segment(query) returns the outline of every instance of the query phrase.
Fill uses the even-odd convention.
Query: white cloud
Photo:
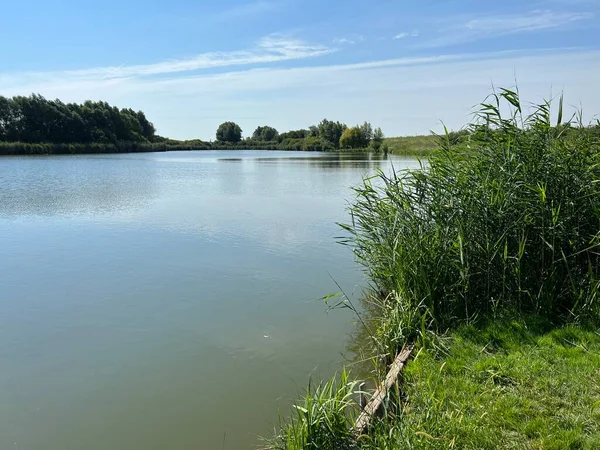
[[[306,127],[325,117],[353,124],[367,120],[382,128],[387,135],[400,135],[424,133],[439,126],[439,120],[444,120],[450,128],[459,128],[468,121],[471,108],[490,92],[492,82],[497,86],[512,86],[516,77],[526,101],[537,101],[554,93],[564,88],[567,103],[578,105],[581,101],[587,113],[600,112],[600,92],[596,88],[596,74],[600,72],[600,51],[553,50],[536,52],[522,51],[483,54],[443,55],[435,57],[388,59],[355,64],[285,68],[274,67],[204,75],[127,78],[69,80],[54,80],[50,83],[26,82],[7,90],[0,81],[0,91],[5,95],[25,94],[39,92],[49,98],[60,98],[65,101],[82,101],[88,98],[102,100],[121,106],[144,110],[157,127],[160,134],[177,138],[212,138],[217,125],[226,120],[236,120],[247,133],[260,124],[270,124],[281,130]]]
[[[471,20],[466,23],[466,28],[475,32],[485,34],[500,34],[515,33],[539,30],[563,26],[574,22],[593,18],[593,13],[559,13],[551,11],[534,11],[525,15],[504,15],[483,17]]]
[[[278,62],[292,60],[296,60],[325,55],[334,51],[334,50],[319,44],[310,44],[300,40],[288,39],[280,36],[272,35],[260,39],[252,49],[226,52],[210,52],[197,55],[187,59],[171,60],[145,65],[122,65],[115,67],[103,67],[59,72],[41,73],[0,74],[0,87],[7,88],[13,85],[25,82],[42,82],[54,81],[62,83],[68,80],[74,83],[89,80],[112,80],[125,78],[172,74],[182,72],[214,68]]]
[[[333,39],[333,43],[340,45],[344,45],[346,44],[350,45],[359,43],[365,41],[365,37],[362,35],[353,35],[355,36],[346,37],[342,37]]]
[[[465,18],[453,17],[445,20],[450,24],[440,30],[440,37],[423,43],[423,47],[435,47],[453,45],[498,36],[554,29],[568,26],[576,22],[592,19],[595,15],[590,12],[556,12],[549,10],[536,10],[525,14],[493,15],[471,18]]]
[[[409,37],[417,37],[420,35],[419,31],[416,31],[416,30],[409,33],[410,32],[402,32],[394,36],[393,39],[399,40],[397,39],[403,39]]]
[[[341,44],[339,45],[348,44],[354,44],[355,42],[347,38],[336,38],[331,41],[335,44]]]

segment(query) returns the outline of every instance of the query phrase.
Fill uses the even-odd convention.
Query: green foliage
[[[476,449],[524,448],[533,449],[600,449],[600,385],[597,380],[600,363],[600,334],[579,326],[554,327],[538,317],[514,320],[507,319],[491,320],[479,327],[463,326],[446,339],[445,349],[423,348],[407,366],[403,378],[404,402],[397,416],[385,418],[376,423],[370,434],[361,438],[359,448],[363,450],[406,449],[444,449],[453,448]]]
[[[314,125],[313,125],[309,127],[309,129],[308,136],[313,137],[318,137],[320,136],[318,127]]]
[[[358,149],[366,147],[362,132],[360,127],[356,126],[356,127],[347,128],[342,134],[338,145],[342,148]]]
[[[279,135],[278,131],[274,128],[269,126],[258,126],[252,135],[252,139],[258,141],[264,141],[269,142],[277,140]]]
[[[19,96],[11,98],[0,97],[0,154],[8,155],[19,154],[102,153],[150,151],[224,149],[253,149],[309,151],[332,151],[338,149],[341,134],[347,128],[345,124],[324,119],[318,126],[314,125],[308,129],[293,130],[280,134],[272,126],[258,126],[250,139],[242,140],[242,130],[235,122],[225,122],[218,127],[215,142],[208,143],[197,139],[182,141],[156,136],[153,124],[147,120],[143,112],[112,107],[105,102],[86,101],[82,104],[64,104],[59,100],[49,101],[39,95],[34,94],[28,97]],[[363,137],[373,135],[372,126],[366,122],[360,128]],[[365,148],[366,144],[351,148]]]
[[[279,140],[282,141],[288,139],[303,139],[309,136],[309,131],[304,129],[300,129],[302,130],[293,130],[279,134]]]
[[[373,137],[372,139],[371,146],[374,151],[380,151],[384,140],[384,134],[381,128],[376,128],[373,133]]]
[[[373,129],[371,124],[367,122],[363,122],[365,123],[359,127],[359,129],[361,133],[362,139],[362,143],[363,141],[365,147],[372,141],[374,134]]]
[[[375,143],[375,133],[370,123],[366,122],[362,125],[353,127],[344,129],[344,130],[340,139],[340,148],[359,149],[365,149],[370,146],[372,150],[376,146],[378,150],[383,139],[383,133],[379,127],[377,130],[377,143]]]
[[[28,97],[18,96],[11,98],[0,97],[0,141],[8,142],[67,144],[75,143],[84,144],[98,143],[115,145],[120,142],[150,143],[154,141],[155,128],[146,118],[143,112],[111,107],[108,103],[87,101],[82,104],[64,103],[59,100],[47,100],[36,93]]]
[[[217,141],[221,142],[234,143],[241,141],[242,135],[242,131],[239,125],[233,122],[230,121],[220,124],[216,132],[216,137]]]
[[[357,199],[351,209],[353,223],[344,227],[351,233],[350,242],[359,260],[364,264],[377,292],[384,299],[391,295],[403,310],[415,311],[409,325],[416,329],[402,333],[410,337],[421,328],[443,330],[465,321],[506,310],[538,314],[556,321],[595,317],[599,314],[597,298],[600,284],[600,259],[597,247],[600,218],[598,183],[600,179],[599,147],[585,127],[557,127],[550,123],[550,103],[537,106],[531,115],[522,118],[518,96],[513,91],[504,90],[494,97],[494,103],[482,105],[479,122],[471,126],[466,144],[454,146],[447,135],[440,138],[440,147],[424,169],[389,175],[381,173],[357,189]],[[503,100],[513,106],[513,114],[506,119],[501,116],[500,105]]]
[[[215,148],[214,144],[200,141],[177,141],[165,140],[161,142],[146,143],[140,142],[122,141],[115,143],[70,143],[62,144],[44,143],[0,142],[0,155],[39,155],[62,154],[84,154],[107,153],[164,152],[165,151],[182,150],[207,150]]]
[[[351,430],[351,426],[356,418],[358,410],[356,401],[359,393],[358,383],[350,380],[344,369],[339,377],[335,377],[326,383],[322,383],[313,388],[310,384],[303,399],[293,407],[293,413],[290,419],[281,423],[279,428],[276,432],[276,437],[268,441],[266,450],[348,450],[353,448],[354,441]]]
[[[438,141],[435,135],[423,135],[421,136],[409,136],[388,138],[384,139],[384,144],[388,146],[388,152],[392,154],[403,155],[424,156],[428,156],[430,155],[439,148]]]
[[[309,136],[303,140],[302,145],[302,151],[330,151],[334,150],[334,149],[330,142],[317,137],[313,137]]]
[[[339,145],[342,134],[347,127],[346,125],[339,122],[335,122],[324,119],[319,123],[318,128],[319,137],[329,142],[333,147],[337,149]]]

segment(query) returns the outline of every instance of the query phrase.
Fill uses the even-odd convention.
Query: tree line
[[[217,142],[238,145],[267,145],[282,150],[325,151],[330,151],[344,149],[363,149],[367,148],[377,151],[381,149],[384,138],[381,128],[373,128],[371,124],[366,122],[362,125],[350,127],[338,121],[332,121],[324,119],[317,125],[311,126],[307,129],[293,130],[281,133],[271,126],[258,126],[249,138],[242,139],[242,130],[238,124],[229,121],[221,124],[218,128],[216,134]]]
[[[155,128],[142,111],[135,111],[130,108],[119,108],[102,101],[86,101],[82,103],[65,103],[60,100],[49,100],[38,94],[28,96],[0,97],[0,154],[92,153],[113,152],[187,150],[239,148],[277,150],[322,151],[365,148],[379,150],[383,141],[383,133],[380,128],[373,129],[370,123],[352,127],[342,123],[325,119],[307,129],[293,130],[281,133],[272,126],[258,126],[249,137],[242,139],[242,131],[239,125],[233,122],[225,122],[217,128],[216,141],[206,142],[198,139],[185,141],[174,140],[157,135]]]
[[[82,104],[64,103],[59,100],[48,100],[37,94],[29,96],[17,96],[10,98],[0,97],[0,141],[6,142],[72,144],[116,144],[125,142],[150,143],[155,141],[155,128],[142,111],[136,111],[126,108],[120,109],[105,102],[86,101]]]

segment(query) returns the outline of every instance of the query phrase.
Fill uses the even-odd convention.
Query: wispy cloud
[[[36,85],[24,82],[14,89],[6,89],[0,80],[0,91],[5,95],[25,94],[36,92],[51,98],[60,98],[65,101],[82,101],[89,98],[105,100],[115,104],[144,110],[157,126],[160,134],[178,138],[211,137],[218,123],[228,120],[238,121],[244,130],[257,126],[257,117],[281,130],[305,127],[327,116],[351,124],[368,120],[382,127],[388,135],[425,133],[443,119],[450,128],[458,128],[468,121],[470,108],[489,93],[490,82],[503,86],[513,85],[515,70],[522,90],[531,101],[549,95],[551,85],[566,89],[569,103],[584,101],[586,109],[595,112],[600,108],[600,92],[594,88],[600,64],[600,51],[582,52],[563,50],[547,50],[448,55],[380,60],[350,64],[309,66],[288,68],[272,67],[187,76],[149,77],[87,80],[74,83],[70,79],[56,80],[54,84]]]
[[[422,46],[431,47],[453,45],[488,38],[512,34],[532,32],[566,27],[577,22],[592,19],[595,15],[590,12],[557,12],[549,10],[537,10],[522,14],[516,14],[492,15],[459,19],[455,17],[448,19],[452,24],[442,28],[439,32],[440,36],[422,44]],[[458,26],[454,23],[458,21]]]
[[[417,37],[420,35],[419,31],[416,31],[416,30],[409,33],[410,32],[402,32],[394,36],[393,39],[399,40],[400,39],[404,39],[408,37]]]
[[[466,23],[466,28],[476,33],[487,34],[501,34],[525,32],[560,27],[575,22],[593,18],[594,14],[585,12],[569,13],[561,13],[550,11],[534,11],[528,14],[520,16],[512,15],[495,16],[483,17],[471,20]]]
[[[362,35],[354,35],[352,36],[344,37],[340,37],[333,39],[333,43],[339,45],[350,45],[359,43],[365,41],[365,37]]]
[[[210,52],[197,55],[187,59],[170,60],[146,65],[123,65],[112,67],[104,67],[56,72],[46,72],[11,74],[0,74],[0,87],[16,83],[30,82],[59,81],[113,80],[136,77],[157,76],[215,68],[260,64],[303,59],[325,55],[336,50],[319,44],[311,44],[301,40],[290,39],[274,35],[261,38],[252,49],[226,52]]]

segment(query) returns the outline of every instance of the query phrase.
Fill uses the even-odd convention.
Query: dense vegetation
[[[221,124],[218,128],[216,134],[217,141],[221,142],[236,143],[240,141],[242,137],[242,130],[239,125],[233,122],[229,121]]]
[[[358,316],[364,340],[360,355],[373,363],[375,381],[380,380],[392,358],[407,343],[416,343],[415,359],[410,362],[400,391],[387,404],[388,415],[375,423],[368,434],[353,441],[349,429],[358,412],[358,404],[347,399],[355,397],[358,384],[346,375],[311,389],[269,444],[272,449],[500,448],[596,448],[600,441],[599,417],[600,393],[596,372],[600,358],[599,320],[600,266],[600,127],[586,127],[580,122],[563,121],[562,98],[553,120],[550,101],[538,106],[527,116],[515,91],[501,90],[482,105],[477,121],[459,135],[448,133],[437,141],[438,148],[421,170],[388,174],[380,173],[356,189],[357,197],[350,210],[353,222],[344,226],[349,244],[368,273],[372,285],[365,297],[365,313],[361,313],[345,295],[333,307],[351,308]]]
[[[108,103],[87,101],[82,104],[64,103],[59,100],[47,100],[39,95],[32,95],[28,97],[18,96],[11,98],[0,97],[0,141],[9,142],[19,142],[33,144],[41,143],[82,144],[116,144],[121,142],[151,143],[155,137],[155,128],[146,118],[143,112],[111,107]]]
[[[0,154],[102,153],[149,151],[230,149],[252,149],[314,151],[352,150],[368,148],[377,152],[382,146],[383,134],[379,128],[374,131],[369,123],[350,128],[345,124],[324,119],[317,125],[304,129],[280,133],[272,126],[258,126],[250,137],[243,139],[241,126],[231,121],[222,123],[217,129],[215,142],[207,142],[198,139],[183,141],[165,138],[157,135],[154,125],[148,120],[143,112],[125,108],[120,109],[105,102],[64,103],[59,100],[48,100],[36,93],[28,97],[20,96],[10,98],[0,97]],[[346,130],[348,135],[341,139]],[[349,140],[348,133],[353,137]]]
[[[220,125],[216,133],[217,141],[223,144],[235,144],[236,148],[259,148],[273,150],[319,151],[359,150],[366,149],[378,152],[382,147],[384,136],[380,127],[374,130],[371,124],[367,122],[359,126],[349,127],[345,124],[324,119],[317,125],[311,126],[307,129],[293,130],[280,134],[276,129],[270,126],[261,126],[257,127],[250,138],[241,139],[241,128],[233,122],[226,122]]]
[[[446,139],[442,140],[440,150],[430,158],[427,170],[379,176],[380,186],[368,181],[358,191],[358,199],[352,210],[354,223],[346,228],[351,234],[356,255],[365,266],[378,291],[383,295],[398,298],[399,307],[415,312],[414,320],[425,320],[437,329],[447,329],[459,319],[465,320],[505,310],[543,315],[557,320],[598,314],[599,308],[595,301],[600,285],[600,258],[598,254],[600,223],[600,155],[597,141],[584,127],[580,129],[551,123],[549,105],[540,105],[530,117],[522,117],[517,95],[507,90],[481,112],[481,122],[472,126],[466,145],[454,146]],[[502,98],[516,107],[513,115],[504,119],[499,112]]]

